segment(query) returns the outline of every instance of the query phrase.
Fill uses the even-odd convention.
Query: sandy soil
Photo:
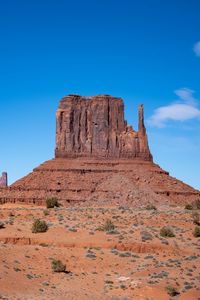
[[[6,204],[0,206],[0,221],[5,223],[5,228],[0,229],[0,299],[24,299],[80,300],[92,299],[125,300],[135,299],[154,300],[165,300],[169,299],[192,300],[200,299],[200,238],[196,238],[192,235],[195,226],[192,219],[192,212],[179,207],[157,207],[156,211],[152,210],[121,207],[94,207],[45,209],[41,207]],[[48,232],[32,234],[32,227],[33,221],[38,218],[46,221],[49,227]],[[68,273],[56,273],[52,271],[51,263],[53,259],[59,259],[66,265]],[[172,227],[175,237],[169,238],[160,237],[160,229],[167,225]],[[115,229],[110,232],[100,230],[108,218],[115,225]],[[174,297],[170,296],[165,288],[169,285],[176,288],[180,295]]]

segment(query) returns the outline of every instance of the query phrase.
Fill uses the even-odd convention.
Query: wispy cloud
[[[194,46],[193,51],[194,49],[195,54],[198,56],[200,56],[200,41],[198,41]]]
[[[175,90],[175,94],[179,97],[179,99],[166,106],[163,106],[156,109],[151,117],[149,118],[148,123],[149,125],[159,127],[165,127],[168,120],[169,121],[185,121],[193,119],[198,118],[200,119],[200,111],[198,107],[198,100],[193,96],[194,92],[195,91],[185,88],[180,88],[182,89]]]

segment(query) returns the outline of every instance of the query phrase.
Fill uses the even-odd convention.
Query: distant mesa
[[[148,145],[148,139],[144,123],[144,116],[143,105],[139,105],[138,114],[138,131],[134,130],[125,120],[124,113],[124,104],[121,98],[104,95],[99,95],[92,97],[84,97],[77,95],[70,95],[61,99],[56,115],[56,137],[55,158],[43,163],[29,174],[7,188],[0,188],[0,203],[15,202],[44,205],[47,197],[56,197],[61,205],[65,206],[72,205],[86,206],[101,205],[128,205],[136,207],[150,203],[157,204],[184,204],[199,198],[200,192],[172,177],[153,162],[153,158]],[[2,178],[5,184],[5,174]]]
[[[3,172],[1,177],[0,178],[0,187],[7,187],[8,183],[8,181],[7,177],[8,177],[6,172]]]

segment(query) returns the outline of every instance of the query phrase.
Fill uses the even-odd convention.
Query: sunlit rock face
[[[56,158],[71,157],[87,157],[126,158],[138,158],[152,161],[152,156],[149,149],[148,140],[144,123],[143,106],[139,105],[139,118],[138,131],[133,130],[132,126],[128,126],[124,118],[124,104],[122,99],[106,95],[102,95],[91,97],[83,97],[75,95],[70,95],[61,99],[56,116],[57,125],[56,136],[56,147],[55,154]]]

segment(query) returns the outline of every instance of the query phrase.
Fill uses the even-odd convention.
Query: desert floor
[[[165,300],[169,299],[192,300],[200,299],[200,239],[193,236],[194,225],[191,211],[187,211],[180,207],[157,207],[157,210],[138,209],[122,207],[61,208],[47,209],[43,207],[24,206],[15,204],[5,204],[0,206],[0,221],[5,223],[5,227],[0,229],[0,299],[25,299],[29,300],[34,299],[43,300],[47,299],[58,300],[97,300],[101,299],[124,300],[136,299],[153,300]],[[48,231],[44,233],[32,233],[32,225],[34,220],[39,218],[46,221],[49,227]],[[66,265],[68,273],[56,273],[52,271],[51,263],[53,259],[61,260]],[[173,230],[175,237],[167,238],[160,237],[160,229],[168,224]],[[102,227],[107,220],[111,220],[115,227],[113,231],[101,231]],[[176,296],[169,296],[166,286],[173,287],[180,293]]]

